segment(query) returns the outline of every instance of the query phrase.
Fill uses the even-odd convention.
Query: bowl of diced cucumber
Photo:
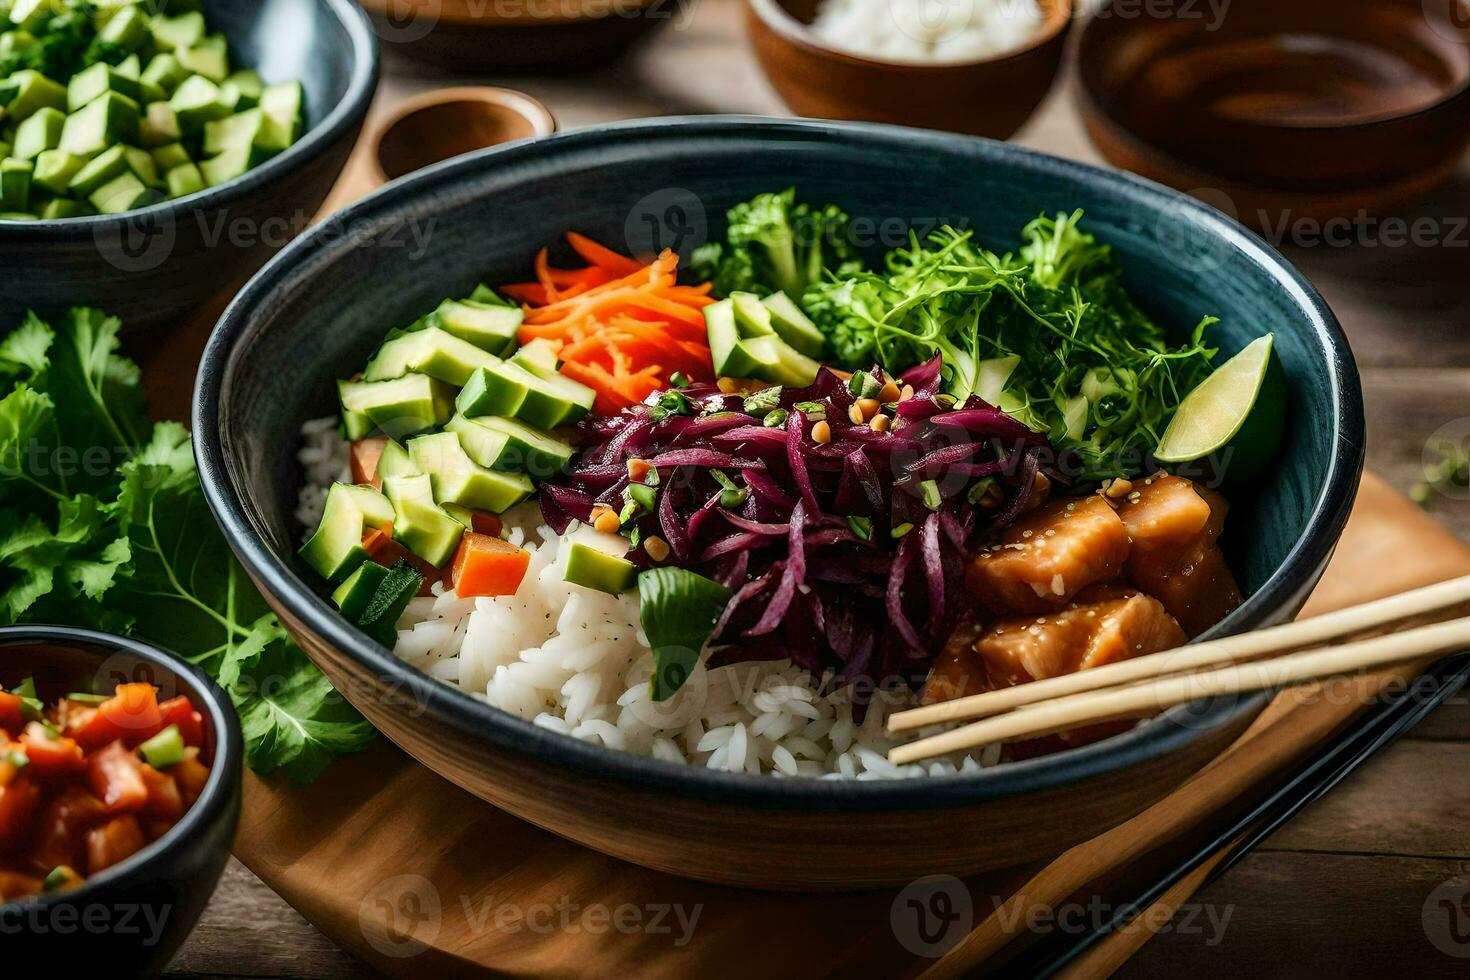
[[[0,0],[0,269],[0,322],[11,322],[27,309],[106,304],[133,325],[168,321],[197,308],[254,271],[308,225],[346,163],[376,88],[378,56],[372,27],[352,0],[272,0],[263,3],[205,0]]]

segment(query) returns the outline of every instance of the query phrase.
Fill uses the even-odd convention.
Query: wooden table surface
[[[1420,913],[1437,887],[1470,871],[1470,700],[1463,693],[1289,824],[1196,899],[1197,910],[1149,943],[1122,972],[1128,976],[1254,977],[1351,976],[1465,977],[1470,970],[1470,898],[1460,915],[1459,941],[1438,937],[1458,958],[1432,944]],[[1349,334],[1362,373],[1367,403],[1369,465],[1405,492],[1421,478],[1426,440],[1441,430],[1460,440],[1470,432],[1470,165],[1457,180],[1397,223],[1366,220],[1325,229],[1287,213],[1266,216],[1275,241],[1324,293]],[[595,76],[493,80],[528,91],[546,103],[566,129],[622,118],[714,112],[785,114],[749,53],[743,34],[740,0],[702,0],[630,59]],[[357,978],[374,974],[327,940],[238,863],[232,863],[209,910],[167,976]],[[1100,162],[1082,132],[1069,84],[1065,80],[1016,140],[1025,145],[1090,162]],[[410,77],[389,61],[376,109],[417,91],[472,80]],[[1470,539],[1469,492],[1453,497],[1436,495],[1428,505],[1435,514]]]

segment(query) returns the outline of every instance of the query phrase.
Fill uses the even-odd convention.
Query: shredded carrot
[[[694,380],[713,381],[714,374],[702,310],[713,302],[710,283],[690,286],[677,284],[678,256],[668,249],[649,262],[627,257],[575,232],[568,232],[567,242],[589,266],[570,270],[551,267],[547,249],[540,250],[534,262],[535,282],[507,285],[501,291],[522,303],[525,317],[520,333],[522,343],[541,338],[556,343],[563,373],[595,390],[595,410],[609,415],[646,399],[651,393],[667,386],[671,375],[678,370]]]

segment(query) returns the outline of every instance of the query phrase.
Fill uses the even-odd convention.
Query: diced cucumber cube
[[[123,95],[135,102],[139,101],[141,94],[139,82],[124,75],[111,65],[99,62],[73,76],[67,87],[67,98],[68,110],[73,113],[87,106],[105,93],[112,92]]]
[[[38,220],[36,215],[29,212],[0,212],[0,221],[16,221],[25,222]]]
[[[132,54],[120,62],[115,66],[117,73],[124,77],[135,81],[139,81],[141,76],[141,63],[138,54]]]
[[[124,153],[130,170],[146,184],[153,186],[163,186],[157,167],[149,152],[133,147],[124,147]]]
[[[241,112],[258,106],[264,89],[264,83],[258,74],[252,70],[245,69],[232,73],[221,86],[222,94],[236,112]]]
[[[192,47],[204,40],[206,33],[206,22],[202,12],[195,11],[172,17],[159,15],[154,18],[151,25],[155,45],[162,51],[169,52]]]
[[[496,355],[505,356],[517,346],[518,331],[523,319],[523,312],[519,308],[470,300],[460,301],[445,300],[435,312],[435,318],[445,331]]]
[[[228,106],[222,101],[219,87],[208,79],[198,75],[192,75],[180,84],[169,100],[169,104],[175,112],[182,130],[189,135],[200,132],[208,122],[224,118],[230,114]]]
[[[50,18],[59,12],[56,0],[12,0],[9,16],[10,22],[20,30],[37,34]]]
[[[151,152],[154,161],[161,172],[167,172],[188,163],[193,161],[183,144],[178,142],[154,148]]]
[[[152,59],[140,77],[142,83],[156,86],[168,95],[172,95],[179,85],[192,74],[180,63],[175,55],[165,52],[157,55]]]
[[[14,73],[0,83],[0,108],[4,108],[6,117],[21,122],[39,109],[48,107],[65,110],[67,106],[67,88],[34,70],[26,69]]]
[[[46,107],[33,114],[21,123],[17,128],[15,140],[11,155],[22,160],[33,160],[45,152],[58,148],[66,119],[65,115],[57,109]]]
[[[224,83],[229,73],[227,42],[223,35],[215,34],[191,47],[176,50],[175,55],[186,69],[217,83]]]
[[[200,164],[201,172],[210,186],[218,186],[243,175],[251,169],[255,162],[253,147],[247,146],[232,148]]]
[[[70,183],[87,163],[85,159],[57,149],[44,151],[36,158],[33,179],[36,184],[57,195],[63,195],[68,192]]]
[[[120,10],[103,25],[97,36],[98,40],[115,45],[128,52],[134,52],[150,39],[149,21],[145,14],[136,6],[129,6]]]
[[[137,102],[116,92],[107,92],[81,110],[69,116],[63,131],[61,149],[76,155],[90,158],[119,143],[137,143],[141,109]]]
[[[304,125],[304,114],[305,100],[304,91],[299,81],[265,86],[260,98],[260,108],[282,125],[288,136],[289,143],[293,143],[300,138]]]
[[[205,155],[216,155],[242,147],[254,149],[256,158],[267,158],[286,149],[289,145],[285,130],[272,118],[257,108],[218,120],[207,123],[205,127],[204,148]]]
[[[144,116],[140,123],[140,139],[143,146],[149,148],[178,142],[184,137],[177,114],[167,102],[155,101],[148,105]]]
[[[153,204],[162,199],[162,193],[149,187],[132,172],[127,172],[100,188],[90,196],[89,200],[101,214],[117,214]]]
[[[33,175],[33,167],[31,163],[12,159],[7,159],[0,163],[0,210],[9,213],[28,212],[30,205],[31,188]]]
[[[198,167],[192,163],[186,163],[168,171],[166,179],[170,197],[177,198],[186,196],[206,189],[207,185]]]
[[[47,203],[41,213],[41,218],[45,220],[62,220],[94,214],[94,210],[85,202],[62,198],[57,198]]]
[[[68,185],[69,192],[77,197],[86,198],[106,184],[122,174],[130,172],[130,166],[125,145],[116,145],[103,152],[84,165],[74,176]]]

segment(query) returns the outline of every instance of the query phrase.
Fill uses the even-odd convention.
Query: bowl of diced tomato
[[[24,964],[61,953],[136,976],[162,970],[199,918],[225,866],[239,817],[242,741],[238,722],[228,697],[196,668],[164,652],[129,640],[82,630],[42,627],[0,629],[0,934]]]

